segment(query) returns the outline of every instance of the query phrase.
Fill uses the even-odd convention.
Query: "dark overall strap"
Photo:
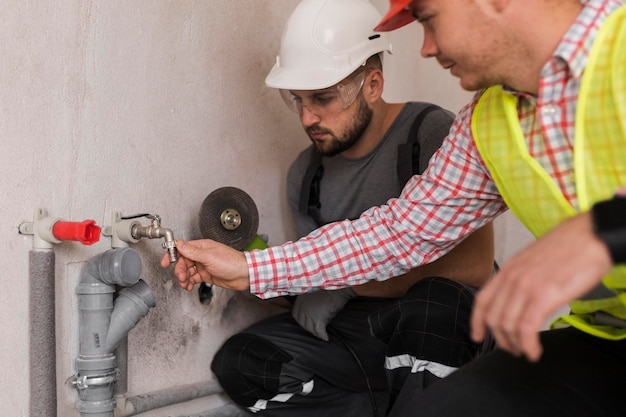
[[[440,107],[435,105],[429,105],[419,112],[410,129],[407,142],[398,146],[398,163],[397,161],[398,177],[403,185],[414,175],[421,173],[419,165],[420,151],[420,145],[418,139],[418,134],[422,123],[427,115],[432,111],[440,109]]]
[[[312,205],[318,208],[321,207],[319,199],[319,194],[320,182],[323,175],[322,156],[315,148],[313,148],[311,158],[302,181],[298,211],[304,214],[308,214],[309,208]]]

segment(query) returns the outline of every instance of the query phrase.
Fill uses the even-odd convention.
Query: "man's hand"
[[[517,356],[524,355],[531,361],[536,361],[541,357],[542,349],[539,339],[539,331],[552,314],[572,300],[576,299],[593,289],[612,268],[611,258],[607,248],[593,233],[590,213],[584,213],[569,220],[556,228],[505,263],[501,269],[485,286],[477,295],[471,322],[473,340],[480,341],[485,336],[486,330],[490,328],[499,347]]]
[[[314,292],[302,294],[297,297],[292,309],[292,315],[301,327],[320,339],[327,341],[329,340],[326,328],[328,324],[350,299],[356,297],[356,293],[349,287],[336,290],[322,290]]]
[[[181,287],[189,291],[193,290],[194,285],[204,281],[224,288],[242,291],[249,289],[249,279],[247,262],[243,253],[226,245],[208,239],[204,240],[187,241],[179,240],[175,242],[179,254],[179,258],[174,268],[174,274],[177,278]],[[161,261],[161,266],[165,268],[170,265],[169,257],[166,252]]]

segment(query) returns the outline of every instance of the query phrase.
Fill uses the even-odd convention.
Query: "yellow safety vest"
[[[626,184],[626,5],[609,16],[600,29],[589,56],[589,61],[582,79],[577,105],[574,154],[574,175],[580,210],[587,211],[595,202],[610,199],[618,188]],[[477,147],[508,207],[537,238],[578,212],[569,203],[555,182],[529,153],[518,119],[516,98],[498,85],[486,90],[479,100],[472,116],[472,130]],[[570,303],[571,313],[556,320],[552,327],[571,325],[583,331],[603,338],[616,340],[626,338],[626,266],[617,266],[605,277],[597,290],[579,300]]]

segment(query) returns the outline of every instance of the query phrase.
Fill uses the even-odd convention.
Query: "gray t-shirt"
[[[358,218],[361,213],[374,206],[385,204],[388,200],[399,196],[404,185],[398,175],[398,146],[407,142],[411,126],[419,113],[430,104],[421,102],[411,102],[404,106],[378,145],[370,154],[358,159],[349,159],[340,154],[335,156],[322,158],[323,174],[320,184],[319,199],[321,208],[309,207],[309,213],[302,213],[298,210],[303,179],[309,165],[314,149],[312,145],[300,153],[289,169],[287,180],[289,202],[299,238],[325,224],[341,220]],[[452,113],[441,109],[430,112],[424,119],[419,129],[417,138],[420,146],[419,173],[424,171],[433,153],[440,147],[443,140],[447,135],[454,117]]]

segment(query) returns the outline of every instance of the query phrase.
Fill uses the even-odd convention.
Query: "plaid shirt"
[[[317,287],[332,289],[361,284],[373,279],[384,280],[404,273],[413,267],[434,261],[449,251],[457,240],[487,223],[507,209],[475,145],[471,129],[471,116],[481,92],[461,110],[440,150],[434,155],[426,172],[409,180],[399,198],[390,200],[386,205],[368,210],[358,220],[333,223],[321,228],[295,243],[290,242],[267,250],[247,252],[251,292],[263,298],[306,292]],[[566,198],[574,207],[578,207],[573,172],[574,121],[580,83],[592,44],[599,28],[608,15],[622,5],[622,0],[588,0],[576,21],[567,32],[550,59],[542,69],[537,96],[512,91],[518,98],[518,113],[529,151],[558,185]]]

